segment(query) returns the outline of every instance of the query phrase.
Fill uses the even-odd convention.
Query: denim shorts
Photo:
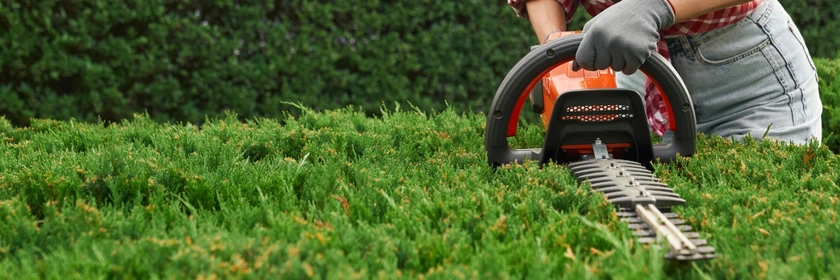
[[[672,64],[684,81],[691,95],[697,119],[698,132],[740,139],[748,135],[755,139],[764,137],[797,144],[804,144],[811,140],[820,141],[822,137],[821,119],[822,109],[815,66],[798,29],[778,0],[767,0],[743,20],[731,25],[702,34],[667,38]],[[643,84],[638,75],[628,76],[618,75],[619,87],[626,86],[637,89]]]

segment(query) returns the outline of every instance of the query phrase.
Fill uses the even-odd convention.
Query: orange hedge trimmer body
[[[569,61],[554,68],[539,81],[532,91],[530,97],[532,104],[532,109],[541,116],[542,121],[545,127],[548,128],[555,102],[562,93],[573,90],[598,89],[617,88],[615,72],[610,69],[594,71],[580,69],[577,71],[573,70],[573,62]],[[562,149],[567,151],[570,157],[577,157],[584,154],[593,154],[594,152],[589,145],[563,145]],[[616,155],[616,157],[621,157],[623,150],[631,146],[631,143],[607,143],[606,147],[609,152]],[[580,31],[568,31],[560,33],[560,37],[572,34],[580,34]],[[604,118],[610,118],[610,115],[605,115]]]
[[[488,112],[485,133],[485,145],[489,163],[493,166],[522,163],[527,160],[535,160],[543,164],[565,164],[580,182],[589,182],[593,191],[600,192],[619,209],[616,214],[626,222],[641,243],[648,244],[664,241],[671,247],[665,258],[680,260],[699,260],[717,257],[715,250],[677,214],[670,212],[671,207],[686,204],[682,198],[652,173],[652,161],[673,162],[679,157],[693,155],[696,144],[696,120],[688,91],[678,74],[664,58],[655,53],[640,68],[664,94],[674,135],[670,143],[653,144],[641,95],[636,90],[617,88],[615,73],[609,69],[600,71],[572,70],[573,58],[582,38],[577,32],[566,32],[557,39],[535,47],[513,67],[500,85]],[[506,138],[516,136],[520,111],[529,97],[532,111],[540,114],[546,129],[543,147],[513,149]],[[674,111],[670,104],[676,104],[680,110]]]

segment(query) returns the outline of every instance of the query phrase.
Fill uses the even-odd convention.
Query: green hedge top
[[[829,278],[840,273],[840,223],[836,223],[840,207],[840,158],[825,148],[812,145],[797,147],[750,139],[743,143],[701,135],[696,155],[674,164],[656,166],[656,174],[686,200],[686,205],[673,208],[717,250],[721,257],[688,265],[664,261],[662,249],[640,245],[601,194],[592,194],[588,184],[579,184],[562,165],[540,167],[534,162],[491,170],[483,147],[484,115],[462,115],[450,110],[435,114],[387,110],[380,118],[370,118],[357,111],[344,110],[241,122],[235,116],[206,122],[201,129],[187,125],[162,125],[144,116],[112,125],[36,120],[30,127],[16,128],[0,119],[0,215],[0,278],[196,278],[215,275],[236,278],[358,278],[530,278],[573,279],[598,278],[645,279],[770,279]],[[535,147],[544,140],[540,124],[524,128],[510,143],[515,148]]]

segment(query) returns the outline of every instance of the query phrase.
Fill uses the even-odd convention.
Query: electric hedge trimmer
[[[608,200],[617,207],[619,217],[630,225],[639,242],[649,244],[664,238],[670,247],[666,259],[693,260],[716,258],[715,249],[707,245],[686,222],[670,211],[671,207],[686,204],[683,199],[652,173],[652,161],[671,163],[679,156],[692,156],[696,147],[696,121],[691,99],[685,86],[678,74],[664,58],[655,53],[640,68],[663,91],[669,110],[670,130],[674,131],[673,142],[658,144],[652,143],[641,95],[636,90],[617,88],[613,70],[594,71],[572,70],[572,61],[583,35],[571,34],[535,47],[515,65],[502,82],[490,106],[485,133],[485,142],[489,163],[494,166],[506,164],[520,164],[527,160],[539,161],[541,165],[550,163],[565,164],[580,182],[588,181],[594,191],[602,192]],[[512,149],[508,144],[508,137],[515,136],[521,109],[529,98],[533,112],[541,114],[546,130],[543,148]]]

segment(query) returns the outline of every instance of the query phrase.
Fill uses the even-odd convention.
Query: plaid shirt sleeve
[[[733,6],[702,15],[692,19],[677,23],[670,27],[662,30],[663,34],[668,35],[687,35],[700,34],[732,24],[742,19],[764,2],[764,0],[754,0],[749,2]]]
[[[576,11],[580,3],[580,0],[557,0],[562,6],[565,12],[566,18],[566,23],[570,22]],[[525,3],[528,0],[507,0],[508,5],[515,11],[517,16],[523,18],[528,19],[528,15]]]

